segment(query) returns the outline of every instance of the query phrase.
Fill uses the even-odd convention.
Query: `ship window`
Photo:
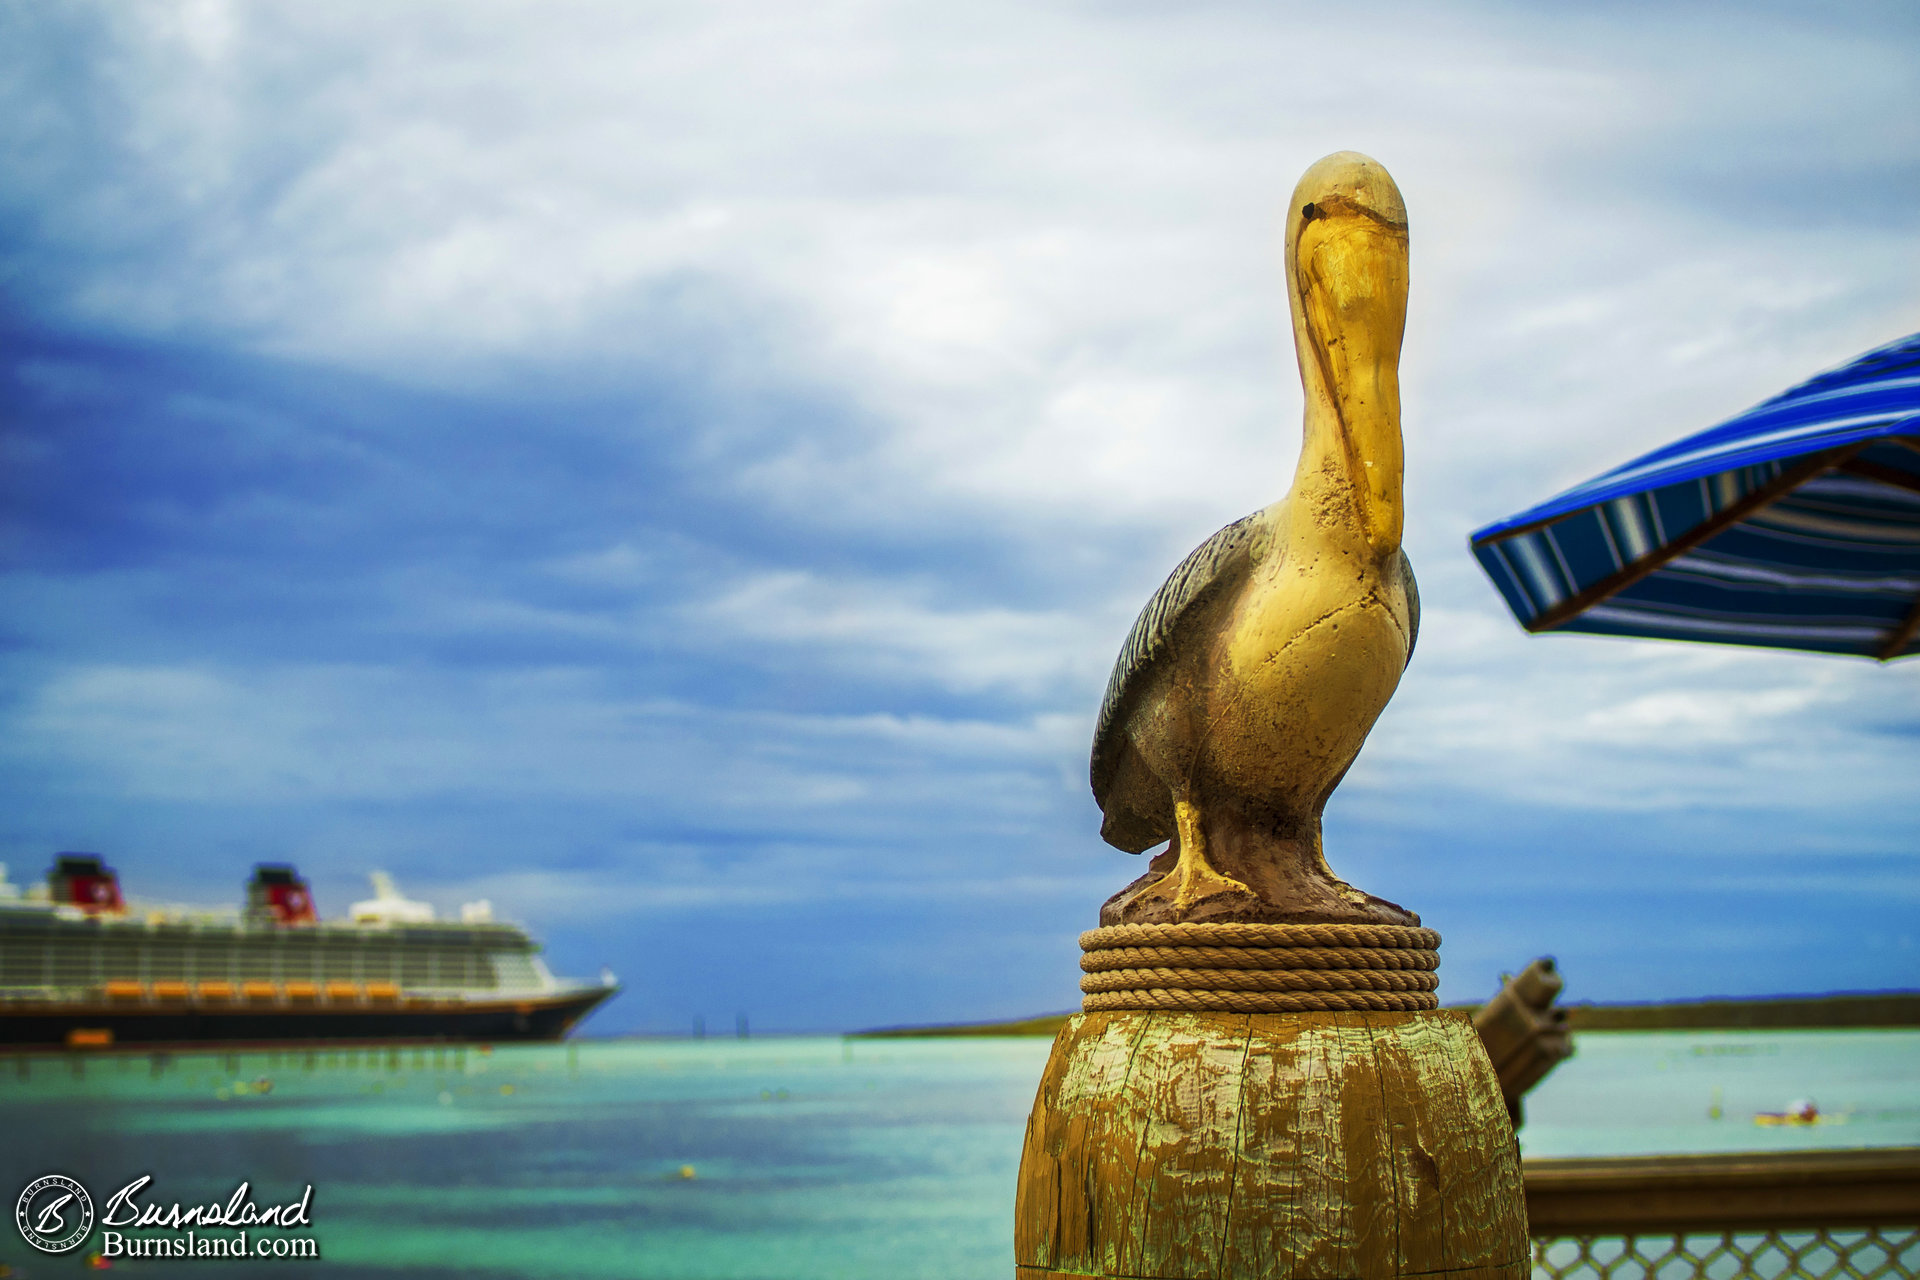
[[[402,976],[400,972],[399,951],[389,946],[365,948],[362,957],[362,971],[359,976],[361,981],[400,983]]]
[[[280,940],[281,962],[281,981],[321,981],[320,966],[321,954],[311,938],[300,936],[291,937],[283,935]]]
[[[146,953],[145,966],[147,980],[181,980],[187,978],[187,949],[178,938],[161,936],[151,939],[143,949]]]
[[[358,979],[356,948],[352,947],[349,940],[335,940],[320,949],[324,979],[330,981],[352,981]]]
[[[495,952],[489,957],[496,980],[490,985],[517,990],[538,988],[541,984],[531,956],[525,953],[509,952]]]
[[[241,981],[271,981],[275,979],[275,956],[270,946],[261,941],[250,940],[236,946],[236,978]]]
[[[46,982],[48,944],[44,938],[6,937],[0,939],[0,987],[37,987]]]
[[[141,976],[140,970],[141,946],[128,940],[115,939],[100,944],[98,948],[101,958],[102,978],[106,980],[138,980]]]
[[[88,986],[102,980],[97,971],[97,945],[90,939],[64,939],[52,945],[51,981],[56,986]]]
[[[190,981],[224,981],[231,982],[245,980],[239,972],[239,960],[242,948],[229,938],[216,941],[199,941],[190,954]]]
[[[428,987],[436,985],[435,962],[437,956],[433,948],[417,947],[402,952],[402,985],[407,988]]]

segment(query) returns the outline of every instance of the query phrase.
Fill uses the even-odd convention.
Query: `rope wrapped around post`
[[[1083,1011],[1162,1010],[1250,1013],[1358,1010],[1401,1011],[1436,1009],[1439,934],[1431,929],[1384,925],[1309,924],[1175,924],[1111,926],[1082,933]]]

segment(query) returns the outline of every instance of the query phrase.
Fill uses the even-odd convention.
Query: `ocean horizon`
[[[243,1181],[257,1204],[293,1202],[310,1187],[310,1228],[320,1258],[250,1264],[134,1258],[113,1265],[144,1276],[244,1274],[370,1278],[605,1276],[724,1280],[1010,1276],[1013,1197],[1023,1126],[1051,1043],[1043,1037],[848,1038],[832,1035],[744,1039],[587,1038],[555,1045],[383,1050],[33,1056],[0,1061],[1,1163],[10,1195],[43,1173],[62,1172],[87,1186],[97,1205],[143,1175],[142,1202],[158,1206],[227,1203]],[[1920,1031],[1594,1032],[1527,1100],[1523,1153],[1548,1156],[1920,1145]],[[102,1240],[100,1228],[86,1246],[60,1259],[35,1255],[10,1231],[0,1255],[15,1277],[79,1273]],[[1751,1117],[1814,1098],[1828,1124],[1761,1127]]]

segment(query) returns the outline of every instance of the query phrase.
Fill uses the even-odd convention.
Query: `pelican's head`
[[[1287,215],[1285,267],[1302,378],[1308,399],[1308,431],[1329,427],[1341,433],[1354,476],[1364,476],[1371,501],[1362,503],[1368,539],[1381,552],[1398,549],[1400,538],[1401,446],[1399,424],[1398,358],[1405,325],[1408,279],[1407,214],[1398,188],[1380,163],[1353,151],[1329,155],[1309,168],[1295,188]]]

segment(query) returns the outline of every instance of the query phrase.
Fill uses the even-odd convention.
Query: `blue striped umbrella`
[[[1472,535],[1473,553],[1529,632],[1556,630],[1792,648],[1890,659],[1915,653],[1920,621],[1920,333],[1883,346],[1706,431],[1659,449]]]

